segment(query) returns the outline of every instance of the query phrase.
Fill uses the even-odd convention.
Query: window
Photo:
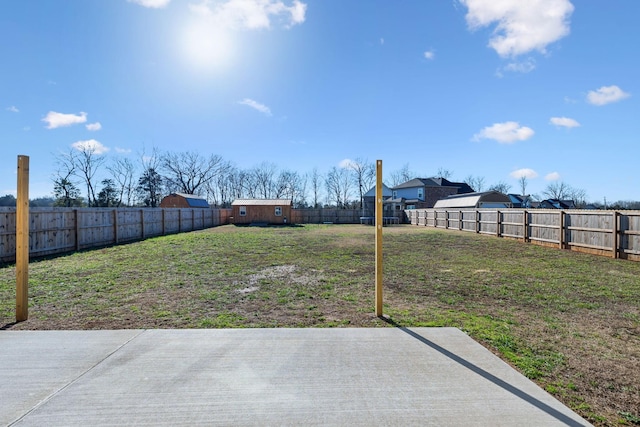
[[[275,209],[275,216],[282,216],[282,207],[278,206],[276,206]]]
[[[240,206],[239,211],[239,215],[242,216],[246,216],[246,206]]]
[[[392,194],[392,198],[395,199],[397,198],[397,191],[395,190],[393,190]]]
[[[418,188],[417,194],[417,198],[421,200],[425,199],[424,198],[424,188]]]

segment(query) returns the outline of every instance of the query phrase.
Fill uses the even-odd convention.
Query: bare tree
[[[472,176],[474,175],[470,175],[465,178],[464,182],[465,182],[473,189],[477,192],[482,192],[484,188],[485,184],[485,178],[480,176],[476,177]]]
[[[503,181],[499,181],[499,182],[489,187],[489,191],[497,191],[505,194],[509,194],[508,193],[511,187],[511,185]]]
[[[359,197],[360,208],[364,209],[363,197],[366,192],[372,187],[375,180],[376,172],[376,167],[374,163],[371,163],[365,159],[358,158],[355,160],[350,162],[347,167],[351,173],[353,181],[358,191]]]
[[[311,189],[313,197],[313,208],[319,208],[320,193],[323,179],[316,168],[314,168],[311,173],[310,179]]]
[[[274,178],[278,167],[275,164],[267,162],[263,162],[251,170],[251,174],[254,180],[259,196],[263,198],[271,198],[274,191]]]
[[[449,179],[452,176],[453,172],[449,170],[439,166],[436,177],[439,178]]]
[[[338,168],[333,166],[327,174],[325,182],[327,190],[327,196],[329,201],[335,201],[336,207],[341,208],[346,208],[348,201],[350,190],[349,170],[342,168]]]
[[[526,196],[526,189],[528,182],[528,180],[526,175],[522,175],[518,180],[519,183],[521,188],[521,194],[522,196]]]
[[[219,173],[220,173],[224,163],[221,157],[217,155],[211,155],[208,157],[204,157],[197,153],[191,152],[182,152],[178,153],[165,153],[161,158],[161,167],[164,173],[167,184],[170,188],[188,194],[201,194],[205,188],[207,182],[214,178]]]
[[[549,184],[543,191],[543,195],[550,199],[555,199],[560,200],[567,199],[569,195],[570,187],[563,182],[556,181]]]
[[[117,206],[120,206],[124,204],[127,206],[131,206],[133,195],[134,195],[135,185],[134,177],[136,168],[134,163],[127,158],[115,158],[107,168],[110,172],[113,178],[118,193],[117,202]]]
[[[97,144],[91,143],[96,141],[85,141],[87,143],[75,145],[75,151],[70,151],[70,161],[75,165],[74,173],[82,179],[86,185],[87,197],[87,202],[89,207],[97,206],[97,201],[94,181],[99,168],[105,163],[106,159],[103,154],[103,147]]]
[[[403,165],[401,169],[397,170],[391,172],[389,176],[391,181],[391,186],[394,187],[410,180],[416,177],[416,173],[409,169],[409,163]]]

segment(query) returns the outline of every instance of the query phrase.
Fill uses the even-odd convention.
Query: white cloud
[[[557,126],[568,128],[572,128],[581,126],[580,123],[573,119],[565,117],[553,117],[550,119],[550,123]]]
[[[631,95],[621,90],[616,84],[611,86],[604,86],[594,91],[589,91],[587,97],[588,102],[594,105],[600,106],[619,101],[630,96]]]
[[[262,29],[271,27],[272,19],[280,19],[286,28],[303,23],[305,19],[307,5],[297,0],[293,0],[291,6],[287,6],[283,1],[277,0],[230,0],[220,3],[213,4],[212,0],[203,0],[199,3],[189,5],[191,11],[202,16],[212,18],[216,24],[229,28]]]
[[[74,124],[85,123],[87,119],[87,113],[82,112],[77,115],[73,114],[67,114],[50,111],[42,121],[47,123],[47,128],[52,129],[62,127],[70,126]]]
[[[510,173],[511,178],[519,179],[523,177],[525,177],[528,179],[532,179],[537,178],[538,174],[535,170],[528,168],[523,168],[514,171]]]
[[[130,149],[122,148],[118,147],[115,147],[115,152],[121,154],[128,154],[132,152],[132,150]]]
[[[507,64],[504,68],[505,71],[513,72],[528,73],[532,71],[536,68],[536,62],[534,58],[529,58],[525,61],[513,62]]]
[[[523,141],[532,137],[535,133],[530,127],[522,126],[517,122],[509,121],[502,123],[496,123],[491,126],[483,128],[481,131],[473,136],[472,140],[477,141],[484,139],[493,139],[500,143],[513,143],[517,141]]]
[[[559,173],[557,172],[551,172],[545,176],[545,180],[550,181],[556,181],[560,180],[561,177]]]
[[[548,45],[568,35],[570,31],[568,20],[574,9],[569,0],[461,0],[459,1],[469,9],[466,18],[469,29],[474,30],[494,24],[496,25],[488,45],[495,50],[501,57],[512,57],[536,50],[545,54]]]
[[[248,98],[243,99],[243,100],[238,102],[239,104],[248,106],[258,111],[263,113],[268,116],[272,115],[270,108],[265,105]]]
[[[347,158],[348,159],[343,159],[343,160],[339,162],[338,166],[343,169],[347,169],[352,167],[357,164],[352,160]]]
[[[167,6],[171,0],[127,0],[130,2],[135,3],[141,6],[149,8],[163,8]]]
[[[433,60],[435,57],[435,52],[433,50],[429,50],[424,52],[424,57],[429,60]]]
[[[94,139],[84,140],[75,142],[70,146],[79,151],[85,151],[90,152],[96,155],[100,155],[105,153],[109,151],[109,148],[104,145],[98,141]]]
[[[19,109],[18,108],[14,106],[9,106],[11,107],[7,107],[6,110],[11,112],[18,113],[19,111]]]
[[[87,130],[92,131],[96,131],[100,130],[102,126],[101,126],[100,122],[96,122],[96,123],[87,124],[86,126]]]

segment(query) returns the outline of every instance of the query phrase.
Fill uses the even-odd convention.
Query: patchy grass
[[[412,226],[384,228],[385,286],[385,313],[401,326],[454,326],[462,329],[590,421],[599,425],[638,425],[640,413],[640,264],[542,247],[494,237]],[[0,327],[17,329],[309,327],[389,327],[374,315],[374,227],[309,225],[302,227],[261,228],[225,226],[203,231],[155,238],[136,243],[32,262],[30,268],[30,320],[15,325],[15,266],[0,267]]]

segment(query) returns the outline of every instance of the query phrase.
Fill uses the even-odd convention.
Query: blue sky
[[[640,11],[638,0],[503,0],[402,0],[134,0],[5,0],[0,3],[0,145],[0,194],[15,194],[17,154],[30,155],[31,197],[51,195],[56,153],[71,151],[76,144],[93,144],[109,158],[126,155],[136,162],[143,150],[188,151],[219,155],[241,168],[251,168],[265,161],[303,173],[316,168],[322,173],[351,159],[382,159],[385,175],[406,165],[422,177],[434,176],[440,168],[452,172],[452,179],[461,180],[470,175],[484,178],[486,186],[502,181],[519,193],[518,176],[527,175],[529,193],[541,193],[550,183],[559,182],[585,190],[590,201],[640,200],[640,107],[640,28],[636,21]]]

